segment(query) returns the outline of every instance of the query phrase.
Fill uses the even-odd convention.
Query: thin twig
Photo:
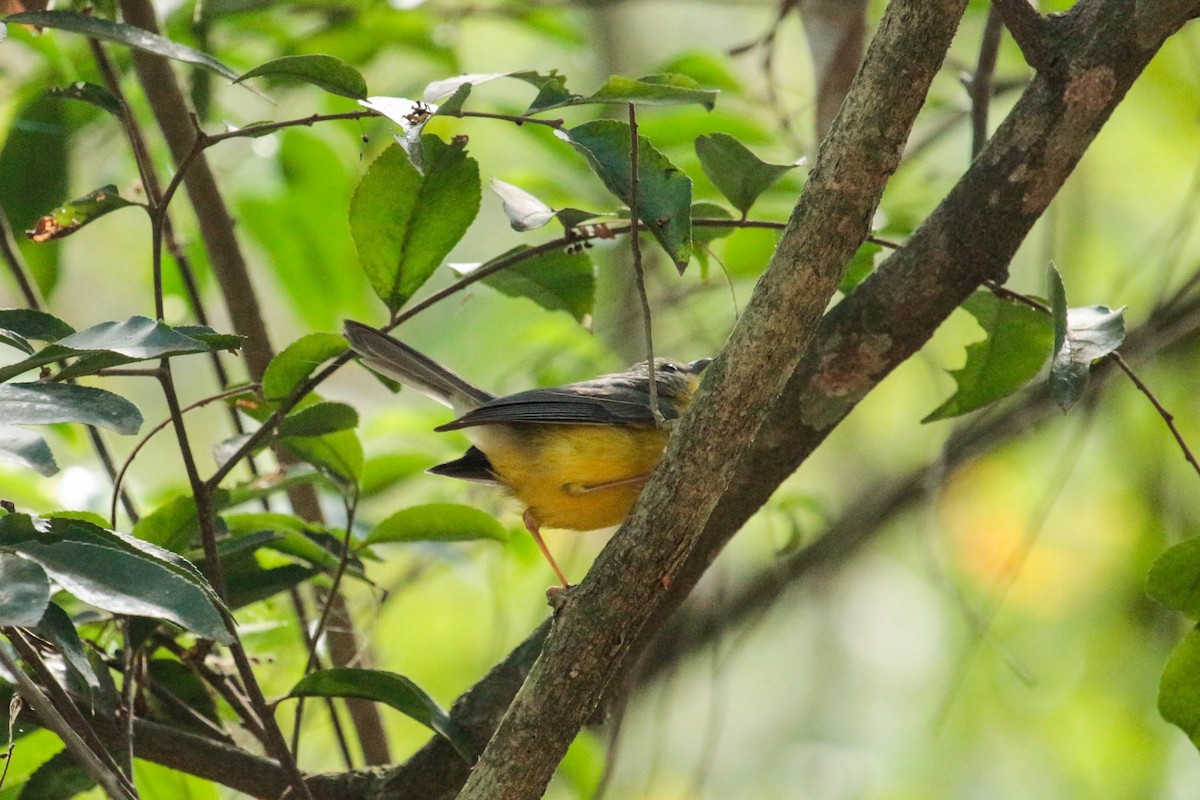
[[[1186,459],[1196,472],[1200,476],[1200,464],[1186,443],[1174,422],[1174,415],[1169,412],[1146,385],[1128,365],[1119,352],[1115,351],[1106,356],[1120,368],[1152,404],[1171,432]]]
[[[996,65],[1003,22],[997,7],[993,4],[989,9],[982,37],[976,70],[967,83],[971,104],[972,131],[971,160],[978,156],[988,139],[988,121],[990,102],[992,95],[992,82]]]
[[[44,688],[35,683],[9,656],[4,650],[0,648],[0,665],[12,677],[22,698],[38,715],[44,725],[60,737],[67,748],[89,775],[113,798],[136,800],[138,793],[115,763],[95,732],[18,629],[6,627],[2,630],[22,660],[44,684]]]
[[[638,132],[635,105],[629,102],[628,111],[630,134],[630,242],[636,285],[642,307],[643,331],[646,345],[650,411],[656,425],[660,427],[665,423],[659,407],[656,381],[651,311],[645,283],[645,278],[640,247],[640,209],[638,201],[639,183],[639,165]]]
[[[172,419],[168,417],[148,431],[130,451],[114,479],[114,488],[113,495],[110,505],[110,520],[114,530],[116,527],[116,504],[118,494],[125,475],[139,453],[148,443],[152,437],[172,423]],[[216,401],[248,391],[255,391],[260,384],[250,384],[231,389],[221,393],[200,399],[186,406],[182,407],[181,412],[186,413]],[[157,371],[152,371],[149,375],[158,378]]]

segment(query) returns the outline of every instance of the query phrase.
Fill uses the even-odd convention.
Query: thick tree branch
[[[892,0],[862,68],[821,151],[784,236],[726,348],[711,367],[693,407],[670,442],[664,460],[628,520],[596,562],[586,580],[563,597],[544,651],[459,796],[462,800],[503,800],[540,797],[566,748],[593,711],[605,686],[625,659],[646,620],[657,614],[669,589],[691,559],[691,551],[719,499],[750,448],[752,435],[778,396],[782,381],[798,364],[847,263],[865,237],[886,181],[898,164],[912,124],[946,52],[966,2],[962,0]]]
[[[993,0],[993,9],[999,13],[1010,33],[1020,49],[1027,63],[1040,73],[1051,74],[1055,71],[1057,62],[1052,31],[1052,23],[1038,12],[1028,0]]]

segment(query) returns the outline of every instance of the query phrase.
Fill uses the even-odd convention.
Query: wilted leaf
[[[469,764],[474,764],[476,755],[470,742],[440,706],[425,692],[408,678],[398,674],[376,670],[338,668],[311,673],[297,683],[289,697],[351,697],[383,703],[419,722],[445,737]]]
[[[28,237],[33,241],[39,243],[67,236],[108,213],[132,204],[120,197],[115,186],[110,184],[94,191],[88,195],[71,201],[37,220],[34,229],[27,232]]]
[[[1092,363],[1118,349],[1124,339],[1124,307],[1113,310],[1105,306],[1068,308],[1067,298],[1061,276],[1052,263],[1049,269],[1051,298],[1055,337],[1052,362],[1048,381],[1051,395],[1063,411],[1069,410],[1083,395],[1089,380]]]
[[[510,222],[511,227],[516,231],[523,232],[540,228],[554,218],[555,211],[533,195],[513,185],[492,177],[491,182],[492,191],[501,199],[504,211]]]
[[[416,506],[396,512],[378,524],[364,541],[369,544],[422,541],[465,541],[487,539],[503,542],[508,538],[503,526],[493,517],[473,507],[455,504],[436,503]]]
[[[385,117],[401,128],[401,134],[394,137],[414,168],[419,173],[424,171],[424,154],[422,144],[422,135],[425,125],[439,110],[439,105],[398,97],[377,96],[358,101],[360,105]],[[459,98],[460,105],[463,98]]]
[[[985,406],[1012,393],[1035,377],[1046,360],[1047,346],[1052,338],[1052,325],[1047,315],[1021,304],[999,298],[989,292],[977,291],[961,307],[974,316],[985,332],[985,339],[968,346],[966,363],[962,368],[950,371],[957,385],[954,395],[924,419],[923,423],[954,417]]]
[[[436,137],[428,136],[422,138],[425,156],[424,175],[416,171],[400,147],[389,147],[372,164],[355,190],[350,206],[350,225],[361,265],[372,287],[391,312],[396,312],[423,285],[465,233],[478,211],[480,200],[480,183],[477,163],[465,154],[465,142],[445,143]]]
[[[691,251],[691,235],[690,213],[692,184],[689,178],[651,145],[648,139],[638,136],[638,215],[647,229],[659,242],[681,272],[686,268]],[[557,134],[568,141],[581,152],[608,189],[625,203],[631,206],[631,136],[628,124],[612,120],[596,120]]]
[[[716,187],[744,217],[759,195],[778,179],[796,166],[770,164],[761,160],[732,136],[724,133],[716,133],[696,138],[695,148],[703,170]]]
[[[366,98],[368,86],[359,71],[336,57],[323,54],[307,54],[281,57],[260,65],[236,78],[235,84],[252,77],[266,76],[274,78],[285,77],[312,84],[331,93],[353,99]]]

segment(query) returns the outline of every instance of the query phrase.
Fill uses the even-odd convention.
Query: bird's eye
[[[677,364],[668,361],[657,365],[657,369],[662,372],[669,373],[678,373],[680,370]]]

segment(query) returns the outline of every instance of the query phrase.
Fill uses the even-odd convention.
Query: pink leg
[[[554,559],[540,534],[540,523],[529,508],[524,513],[523,520],[527,529],[533,537],[537,545],[559,579],[564,588],[570,588],[570,584]]]

